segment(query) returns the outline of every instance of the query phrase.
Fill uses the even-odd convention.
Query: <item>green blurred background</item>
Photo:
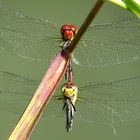
[[[31,136],[31,140],[36,140],[40,139],[42,140],[51,139],[55,140],[58,139],[65,140],[63,139],[71,140],[75,140],[79,139],[82,140],[87,139],[102,140],[100,139],[109,140],[140,140],[140,135],[139,131],[140,129],[140,120],[133,121],[114,125],[117,133],[115,137],[113,130],[109,125],[96,125],[98,124],[84,122],[77,120],[74,121],[73,131],[70,133],[65,132],[65,118],[53,118],[49,117],[47,118],[42,118],[35,129]],[[60,26],[65,23],[71,23],[79,26],[83,21],[94,4],[95,0],[49,0],[0,0],[0,4],[22,12],[25,15],[39,17],[50,21]],[[91,81],[96,81],[115,80],[140,75],[140,60],[132,63],[117,65],[103,68],[93,69],[74,65],[75,77],[75,82],[79,83]],[[35,62],[28,60],[20,58],[12,54],[4,52],[0,52],[0,69],[10,72],[22,75],[28,77],[40,80],[47,68],[48,64]],[[96,18],[94,22],[97,23],[108,22],[116,20],[125,18],[134,17],[134,15],[127,11],[117,6],[110,3],[106,3]],[[5,111],[0,109],[0,140],[6,140],[11,132],[20,116],[20,115]]]

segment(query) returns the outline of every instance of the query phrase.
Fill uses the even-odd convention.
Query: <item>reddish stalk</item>
[[[62,56],[60,52],[56,57],[55,57],[50,66],[44,77],[34,95],[31,101],[23,114],[14,130],[9,138],[9,140],[26,140],[28,139],[31,132],[37,123],[42,114],[45,109],[46,106],[53,94],[55,89],[59,83],[66,69],[69,58],[68,54],[64,52],[63,51]]]

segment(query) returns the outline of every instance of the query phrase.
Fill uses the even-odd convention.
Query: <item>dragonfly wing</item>
[[[58,35],[60,34],[58,28],[54,25],[46,20],[40,19],[38,18],[25,16],[18,12],[4,7],[0,7],[0,49],[15,53],[16,54],[21,57],[38,61],[44,61],[51,60],[48,58],[52,56],[49,55],[55,54],[58,49],[58,47],[60,43],[60,38]]]
[[[9,73],[4,71],[0,71],[0,90],[6,91],[26,93],[27,91],[27,95],[29,91],[32,92],[34,92],[39,84],[39,81],[26,78],[23,77],[15,74]]]
[[[59,99],[59,98],[63,98],[62,94],[60,93],[61,91],[62,90],[58,88],[54,94],[54,95],[48,104],[45,113],[44,111],[44,116],[57,117],[65,117],[65,110],[62,109],[64,104],[63,99]]]
[[[36,81],[29,79],[24,78],[15,74],[10,73],[2,71],[0,73],[0,109],[1,109],[12,112],[18,113],[22,113],[29,102],[35,91],[39,83],[39,81]]]
[[[80,100],[77,102],[76,107],[76,117],[81,120],[98,123],[111,123],[120,122],[138,119],[140,118],[140,92],[139,94],[140,88],[139,84],[140,82],[140,75],[139,77],[135,77],[127,79],[109,82],[97,83],[93,83],[82,86],[79,87],[79,92]],[[39,81],[34,80],[26,78],[13,74],[5,72],[0,72],[0,109],[1,109],[12,112],[19,113],[23,113],[24,110],[27,105],[31,99],[39,83]],[[52,116],[60,116],[60,117],[64,115],[64,112],[62,110],[63,104],[63,100],[58,100],[58,98],[62,98],[62,95],[60,95],[61,87],[59,87],[56,91],[55,95],[51,100],[48,105],[47,108],[45,115]]]
[[[79,88],[79,96],[81,96],[81,99],[77,102],[76,107],[77,110],[76,115],[77,119],[78,119],[91,122],[99,123],[112,124],[114,123],[127,121],[139,119],[140,117],[140,84],[139,86],[140,80],[140,75],[139,77],[135,77],[127,79],[109,82],[92,84],[85,86]]]
[[[30,94],[30,96],[25,93],[17,92],[10,92],[1,90],[0,93],[0,109],[6,111],[19,114],[22,114],[29,102],[32,96]]]
[[[10,112],[22,114],[28,104],[33,96],[40,82],[41,81],[25,78],[21,76],[3,71],[0,71],[0,109]],[[57,116],[62,117],[64,114],[62,110],[63,104],[63,100],[58,100],[58,98],[62,98],[62,96],[60,93],[61,91],[60,86],[56,91],[56,93],[48,104],[46,112],[45,111],[44,116],[48,115],[49,116]]]
[[[76,51],[74,55],[76,60],[77,60],[76,64],[77,64],[90,67],[101,67],[123,63],[127,63],[132,61],[139,60],[140,56],[140,40],[139,42],[140,34],[139,35],[140,27],[140,19],[136,19],[132,18],[134,19],[123,20],[111,23],[104,24],[98,25],[91,25],[88,29],[86,33],[84,35],[81,41],[77,47]]]

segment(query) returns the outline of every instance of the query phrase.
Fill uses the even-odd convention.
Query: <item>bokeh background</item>
[[[72,133],[67,133],[65,130],[65,118],[58,118],[60,117],[53,118],[49,117],[45,118],[44,116],[40,121],[31,136],[31,140],[43,140],[50,139],[57,140],[55,139],[68,140],[75,140],[79,139],[81,140],[88,139],[101,140],[99,139],[110,140],[140,140],[140,134],[139,132],[140,128],[140,120],[137,120],[114,125],[116,131],[116,135],[114,135],[113,130],[110,125],[98,125],[94,123],[89,123],[75,120]],[[54,0],[0,0],[0,4],[22,12],[25,15],[43,18],[48,20],[60,26],[66,23],[70,23],[74,24],[78,26],[82,24],[83,21],[94,4],[96,0],[58,0],[60,1]],[[91,81],[97,81],[114,80],[126,78],[134,76],[140,75],[140,61],[136,61],[131,63],[112,66],[101,68],[96,69],[83,67],[74,65],[75,78],[75,82],[79,83]],[[35,79],[41,79],[49,64],[39,62],[35,62],[18,57],[10,53],[6,52],[0,52],[0,70],[4,70],[10,72],[22,75],[23,76]],[[127,11],[117,6],[107,2],[105,4],[93,23],[102,23],[109,22],[120,19],[134,17],[134,15]],[[0,110],[0,140],[6,140],[20,117],[21,115],[10,112],[4,110]]]

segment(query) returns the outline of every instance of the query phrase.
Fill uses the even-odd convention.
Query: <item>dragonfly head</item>
[[[69,24],[66,24],[61,27],[61,31],[62,39],[65,41],[72,40],[72,38],[76,35],[77,31],[77,27],[73,25]]]
[[[66,82],[68,83],[63,84],[62,88],[62,92],[64,96],[69,98],[75,96],[73,95],[77,95],[78,91],[78,88],[76,84],[70,82]]]

